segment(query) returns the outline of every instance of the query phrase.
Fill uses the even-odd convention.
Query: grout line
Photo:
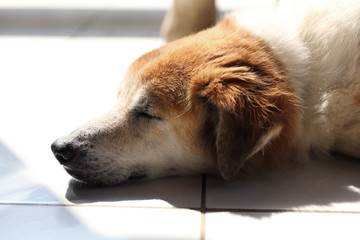
[[[202,181],[201,198],[201,210],[200,208],[201,214],[201,235],[200,239],[203,240],[205,240],[205,223],[206,205],[206,174],[203,174],[202,177]]]
[[[205,213],[208,212],[251,212],[260,213],[264,212],[269,213],[322,213],[345,214],[360,214],[360,211],[343,211],[321,210],[295,210],[287,209],[289,210],[283,209],[252,209],[230,208],[206,208],[205,203],[207,202],[203,199],[203,195],[206,195],[206,190],[204,188],[203,191],[201,196],[202,200],[201,208],[176,207],[155,207],[147,206],[149,207],[143,206],[127,206],[105,205],[76,204],[46,203],[20,203],[0,202],[0,206],[38,206],[61,207],[103,207],[128,208],[137,209],[135,208],[142,209],[156,209],[179,210],[189,210],[200,211],[202,215],[202,228],[205,228]],[[206,184],[203,184],[203,189],[204,185]]]
[[[72,204],[52,203],[12,203],[0,202],[0,206],[7,206],[5,205],[12,206],[34,206],[63,207],[89,207],[110,208],[126,208],[137,209],[135,208],[142,209],[156,209],[177,210],[190,210],[201,211],[201,209],[200,208],[182,207],[159,207],[153,206],[155,207],[149,206],[126,206],[106,205],[101,205],[81,204]]]
[[[323,210],[305,210],[285,209],[250,209],[232,208],[207,208],[206,210],[209,212],[236,212],[240,213],[241,212],[245,212],[250,213],[248,212],[261,213],[309,213],[324,213],[343,214],[360,214],[360,211],[343,211]]]
[[[201,231],[200,240],[205,240],[205,212],[201,212]]]
[[[203,174],[202,176],[202,180],[201,197],[201,212],[204,213],[206,212],[206,174]]]

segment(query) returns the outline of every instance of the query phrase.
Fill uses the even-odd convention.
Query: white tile
[[[207,192],[206,205],[208,208],[253,209],[294,209],[317,210],[348,211],[360,211],[360,164],[358,160],[340,159],[327,162],[315,161],[305,166],[296,166],[292,170],[276,171],[265,170],[261,173],[257,173],[245,179],[239,179],[233,182],[227,182],[211,177],[208,178],[207,185]]]
[[[224,239],[228,240],[237,239],[258,240],[262,239],[293,240],[316,239],[323,239],[332,240],[345,239],[349,240],[354,239],[359,239],[358,224],[360,220],[360,214],[349,214],[307,213],[274,213],[248,212],[244,213],[228,212],[219,212],[215,213],[207,213],[205,219],[205,240],[220,240]]]
[[[74,207],[44,206],[0,205],[0,230],[2,239],[25,239],[29,240],[68,239],[168,239],[199,239],[200,235],[200,228],[201,220],[200,213],[192,210],[168,209],[150,209],[99,207]]]

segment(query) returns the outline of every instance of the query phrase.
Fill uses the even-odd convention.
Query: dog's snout
[[[66,142],[59,140],[57,140],[51,144],[51,149],[55,157],[60,163],[60,164],[65,165],[71,161],[74,157],[75,156],[75,152],[74,148],[71,143]]]

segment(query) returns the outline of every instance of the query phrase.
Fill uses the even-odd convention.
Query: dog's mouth
[[[137,181],[145,179],[149,176],[148,175],[145,170],[136,170],[138,171],[133,171],[127,179],[126,181]]]
[[[81,171],[72,169],[67,167],[64,167],[64,168],[69,175],[75,180],[81,183],[87,184],[90,185],[99,186],[104,185],[102,181],[98,180],[94,176],[92,177],[88,176],[90,175],[89,173],[85,173]]]
[[[113,177],[114,178],[109,178],[109,174],[103,173],[102,174],[98,173],[86,172],[66,167],[64,167],[67,173],[71,176],[77,181],[83,184],[94,186],[108,186],[120,184],[128,182],[134,182],[147,179],[148,175],[146,171],[144,170],[136,170],[132,172],[127,177],[123,178],[119,178]]]

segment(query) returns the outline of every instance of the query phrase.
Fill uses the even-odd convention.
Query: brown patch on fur
[[[172,123],[182,142],[195,152],[207,152],[212,154],[211,160],[221,157],[225,159],[226,168],[231,169],[235,161],[240,161],[239,158],[246,158],[246,154],[255,146],[264,133],[276,126],[281,125],[282,129],[280,136],[276,138],[256,155],[249,159],[242,168],[245,173],[264,164],[275,165],[286,155],[292,139],[296,133],[300,102],[294,89],[286,76],[286,71],[281,63],[277,60],[269,47],[263,42],[249,33],[234,26],[232,20],[228,18],[215,27],[186,38],[170,43],[142,57],[134,63],[132,68],[154,96],[162,114]]]
[[[354,105],[358,107],[360,106],[360,94],[357,94],[354,98],[353,106]]]

